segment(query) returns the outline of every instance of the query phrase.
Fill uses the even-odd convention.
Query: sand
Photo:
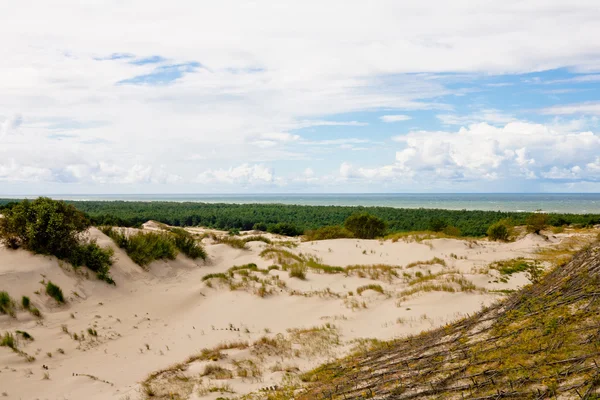
[[[392,339],[434,328],[476,311],[502,297],[501,291],[512,290],[529,283],[524,273],[513,274],[503,283],[497,271],[487,271],[485,267],[494,261],[522,257],[535,257],[540,249],[559,246],[579,233],[554,234],[547,240],[537,235],[529,235],[511,243],[441,239],[416,242],[343,239],[300,243],[294,248],[281,247],[293,253],[315,257],[325,264],[337,266],[385,264],[395,266],[398,277],[370,279],[367,274],[322,274],[309,269],[306,280],[290,278],[288,272],[275,270],[255,276],[286,286],[266,285],[274,292],[263,298],[256,294],[259,283],[231,290],[227,283],[214,282],[211,289],[201,278],[207,274],[225,272],[233,266],[254,263],[263,270],[276,262],[258,255],[269,245],[261,242],[250,242],[246,250],[203,239],[210,258],[206,261],[194,261],[180,255],[173,261],[155,261],[145,270],[135,264],[101,232],[92,228],[89,234],[101,245],[114,248],[116,262],[110,272],[118,285],[110,286],[53,258],[0,247],[0,290],[6,290],[18,303],[25,294],[43,314],[41,321],[22,309],[15,317],[0,314],[0,334],[22,330],[34,337],[33,341],[19,340],[19,349],[36,358],[33,363],[6,347],[0,347],[0,395],[8,399],[142,399],[144,390],[139,384],[150,374],[185,360],[202,349],[236,341],[252,343],[261,338],[280,339],[290,350],[272,354],[267,347],[254,346],[225,350],[226,358],[215,362],[202,360],[189,363],[176,374],[197,377],[208,364],[217,364],[235,372],[234,361],[241,365],[251,359],[259,373],[254,377],[226,379],[202,378],[202,386],[227,384],[234,392],[230,397],[279,385],[286,372],[294,377],[328,359],[346,354],[362,339]],[[474,284],[476,290],[449,292],[441,291],[421,292],[402,297],[400,292],[416,285],[408,285],[418,272],[424,275],[442,273],[436,283],[453,277],[461,277]],[[214,392],[200,397],[198,381],[187,388],[162,375],[156,382],[164,388],[172,384],[174,392],[183,391],[189,399],[214,399],[222,395]],[[50,280],[60,286],[68,300],[66,305],[59,305],[45,294],[42,283]],[[367,284],[381,285],[384,294],[369,289],[359,295],[356,289]],[[447,265],[436,263],[406,267],[410,263],[432,260],[436,256]],[[289,331],[327,325],[331,327],[309,331]],[[161,229],[158,224],[145,225],[146,230]],[[88,328],[95,330],[98,336],[88,334]],[[198,234],[206,230],[190,229]]]

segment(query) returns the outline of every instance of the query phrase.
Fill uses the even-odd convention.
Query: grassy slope
[[[318,368],[304,375],[303,379],[309,383],[309,388],[296,398],[300,400],[317,399],[499,399],[504,398],[525,399],[567,398],[580,399],[600,399],[600,242],[577,254],[571,262],[547,275],[541,283],[527,287],[505,301],[462,321],[406,339],[379,344],[371,350]]]

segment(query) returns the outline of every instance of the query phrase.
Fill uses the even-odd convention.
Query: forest
[[[421,209],[406,209],[383,207],[317,206],[270,204],[230,204],[187,202],[88,201],[67,201],[88,216],[94,225],[129,226],[137,226],[149,220],[154,220],[174,226],[203,226],[225,230],[236,229],[245,230],[256,229],[297,236],[307,230],[336,225],[341,226],[350,215],[365,212],[380,218],[386,223],[388,233],[430,230],[438,231],[447,226],[456,227],[462,236],[484,237],[489,226],[503,219],[510,219],[514,225],[524,225],[531,213],[467,210]],[[600,224],[600,214],[549,214],[548,223],[553,226],[573,225],[586,226]],[[0,208],[10,208],[15,204],[15,200],[0,200]]]

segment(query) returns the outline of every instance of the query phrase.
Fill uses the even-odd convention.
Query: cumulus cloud
[[[457,131],[420,131],[394,137],[394,141],[400,144],[403,148],[397,151],[394,163],[375,168],[357,168],[346,162],[341,164],[339,173],[342,178],[383,179],[404,179],[417,176],[421,179],[469,181],[507,179],[529,179],[544,178],[552,180],[581,180],[600,181],[599,170],[600,136],[590,131],[578,132],[556,130],[546,125],[521,122],[511,122],[502,127],[496,127],[486,123],[475,124]]]

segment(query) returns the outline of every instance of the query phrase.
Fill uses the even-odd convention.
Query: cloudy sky
[[[597,0],[365,1],[243,1],[65,0],[5,0],[0,7],[0,194],[130,193],[365,192],[600,192],[600,7]]]

